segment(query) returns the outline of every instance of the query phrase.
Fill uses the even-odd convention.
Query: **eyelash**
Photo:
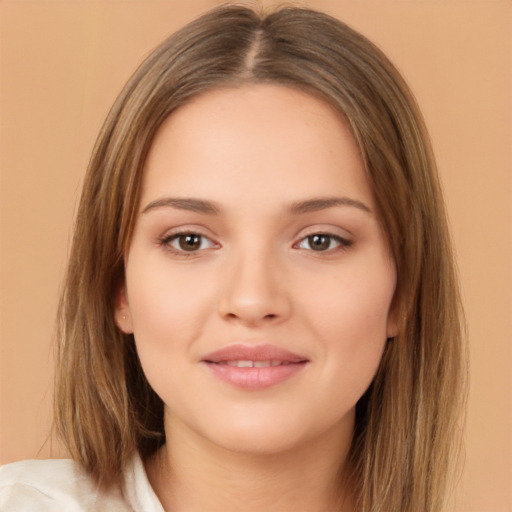
[[[202,245],[203,241],[208,240],[212,246],[218,245],[213,242],[206,236],[200,233],[194,231],[188,230],[183,230],[185,231],[176,232],[166,235],[159,239],[159,245],[163,246],[167,250],[177,255],[187,257],[191,257],[197,255],[198,251],[206,250],[200,247],[197,249],[189,251],[183,249],[179,249],[173,246],[171,243],[187,236],[191,236],[199,238],[200,242],[200,245]]]
[[[176,232],[166,235],[159,239],[159,245],[179,256],[188,257],[195,256],[200,252],[218,245],[203,234],[193,231],[185,230],[180,232]],[[340,251],[347,250],[353,243],[352,241],[331,233],[319,232],[314,232],[303,237],[297,242],[293,244],[293,249],[298,249],[303,248],[311,252],[324,253],[331,253],[335,251]],[[199,248],[189,251],[172,246],[172,242],[177,241],[186,236],[198,237],[200,244]],[[323,237],[328,239],[328,247],[324,250],[316,250],[311,247],[313,241],[314,237]],[[211,245],[211,247],[203,248],[201,246],[206,239]],[[306,242],[309,242],[310,247],[308,250],[300,245]],[[331,247],[333,240],[338,246]]]
[[[301,244],[307,241],[310,245],[310,252],[329,253],[335,251],[348,249],[352,245],[352,241],[342,237],[341,236],[323,232],[314,232],[304,237],[298,242],[293,246],[299,248],[300,248]],[[329,245],[326,250],[319,250],[317,251],[311,247],[311,243],[315,237],[323,237],[329,239]],[[329,247],[334,240],[338,245],[335,247]]]

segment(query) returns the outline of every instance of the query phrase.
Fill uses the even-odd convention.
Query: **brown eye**
[[[299,248],[318,252],[324,252],[336,249],[341,249],[349,247],[352,243],[352,242],[336,235],[321,233],[315,233],[302,239],[298,245]]]
[[[179,248],[185,251],[193,251],[197,250],[201,248],[201,242],[202,236],[195,234],[187,234],[183,235],[179,235],[178,240]]]
[[[188,233],[182,233],[171,235],[162,239],[162,244],[169,247],[176,252],[181,253],[191,253],[211,248],[215,246],[215,245],[210,239],[203,235],[196,233],[190,232]]]
[[[324,251],[329,249],[331,245],[332,237],[322,234],[315,234],[307,237],[309,245],[312,250],[319,251]]]

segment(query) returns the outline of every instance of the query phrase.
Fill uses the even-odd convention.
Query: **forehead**
[[[371,194],[357,145],[348,125],[341,115],[325,101],[304,91],[279,85],[259,84],[232,88],[217,89],[197,97],[171,114],[157,133],[146,162],[142,198],[153,199],[160,194],[192,196],[211,195],[214,191],[220,198],[241,195],[295,200],[297,195],[325,195],[330,193],[351,194],[371,203]]]

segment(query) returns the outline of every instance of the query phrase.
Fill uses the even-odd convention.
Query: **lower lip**
[[[204,362],[216,376],[222,380],[242,389],[253,390],[261,390],[278,384],[292,377],[305,368],[307,362],[293,363],[285,365],[262,367],[239,367],[216,363]]]

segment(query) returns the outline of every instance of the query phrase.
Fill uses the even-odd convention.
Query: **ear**
[[[388,313],[387,323],[386,334],[387,339],[391,339],[396,337],[399,333],[402,327],[401,322],[402,318],[400,302],[395,295]]]
[[[126,292],[126,287],[123,283],[116,295],[114,307],[114,317],[116,324],[123,333],[128,334],[133,334],[133,329],[131,313]]]

